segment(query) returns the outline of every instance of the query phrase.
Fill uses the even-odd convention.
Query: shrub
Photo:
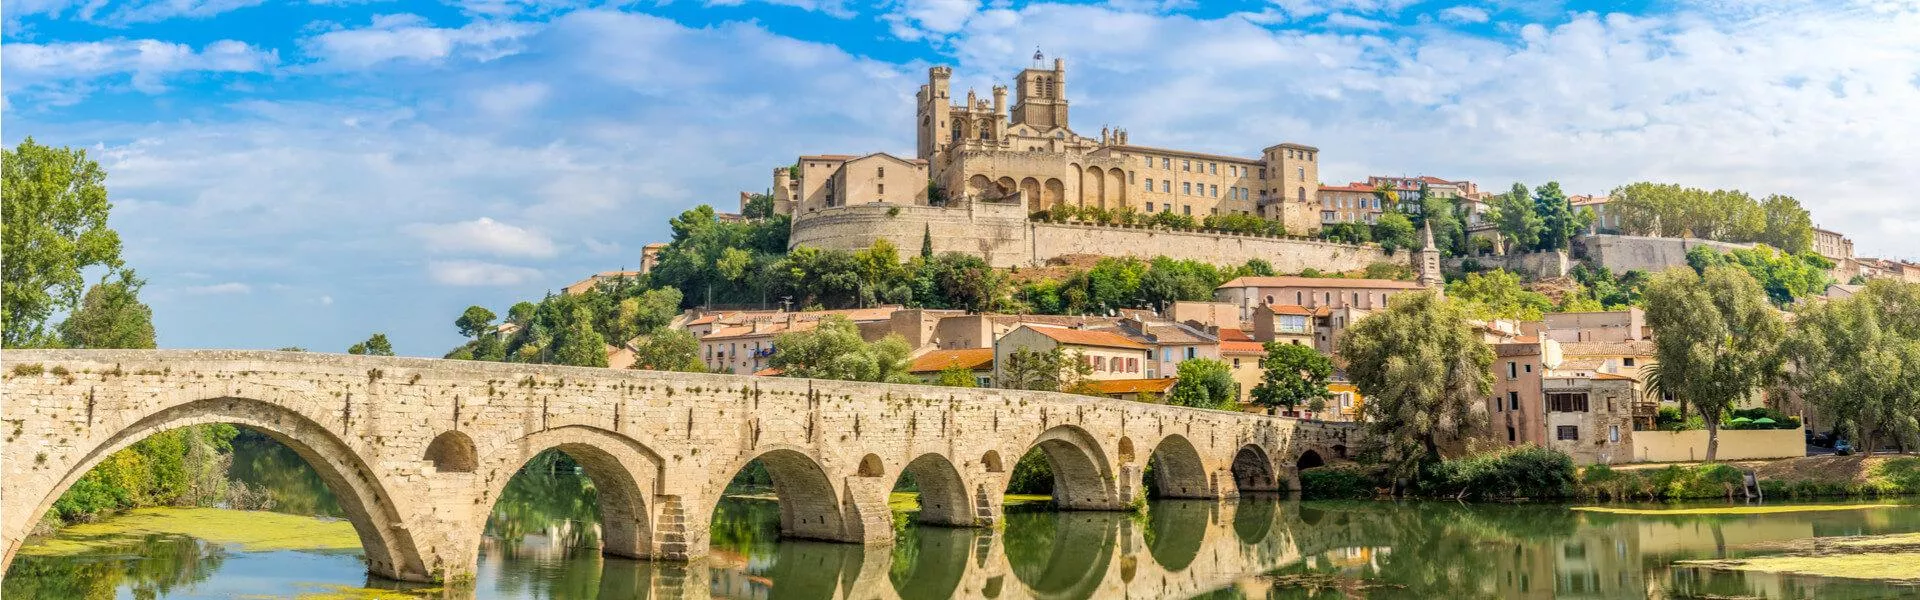
[[[1907,494],[1920,493],[1920,457],[1898,457],[1881,462],[1872,468],[1869,474],[1869,484],[1881,493],[1892,494]]]
[[[1575,491],[1575,469],[1571,457],[1564,452],[1533,446],[1522,447],[1442,462],[1434,467],[1423,486],[1432,495],[1488,499],[1492,498],[1509,499],[1522,498],[1539,499],[1571,497]]]
[[[1669,499],[1700,499],[1725,498],[1745,484],[1740,469],[1725,464],[1715,463],[1684,469],[1677,467],[1670,467],[1662,471],[1672,472],[1673,476],[1660,488],[1666,490],[1665,497]]]
[[[1346,499],[1371,497],[1376,487],[1374,478],[1365,471],[1357,467],[1347,466],[1313,468],[1300,473],[1302,499]]]

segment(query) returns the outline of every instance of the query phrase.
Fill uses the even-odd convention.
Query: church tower
[[[940,164],[938,159],[953,142],[952,132],[954,124],[950,123],[951,102],[949,88],[952,68],[944,66],[934,66],[929,69],[929,82],[918,91],[917,114],[917,150],[918,158],[927,160],[932,164]]]
[[[1033,67],[1023,70],[1017,77],[1017,102],[1013,108],[1011,119],[1012,124],[1025,124],[1042,133],[1057,127],[1068,128],[1068,104],[1065,91],[1064,59],[1055,58],[1051,69],[1043,68],[1044,55],[1036,50]]]
[[[1441,272],[1440,261],[1440,253],[1435,243],[1431,229],[1430,223],[1423,226],[1423,236],[1424,246],[1417,254],[1415,268],[1418,284],[1425,288],[1434,290],[1444,295],[1444,279]]]

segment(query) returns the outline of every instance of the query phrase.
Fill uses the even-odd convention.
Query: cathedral
[[[908,159],[890,154],[800,156],[795,165],[774,170],[774,210],[800,218],[824,209],[867,203],[963,208],[974,203],[1017,204],[1031,213],[1066,204],[1147,213],[1178,213],[1199,220],[1211,215],[1251,214],[1283,222],[1288,232],[1301,236],[1318,229],[1318,149],[1290,142],[1270,145],[1253,159],[1130,144],[1127,131],[1102,128],[1097,138],[1083,135],[1071,128],[1065,61],[1055,57],[1050,65],[1036,51],[1034,65],[1017,74],[1010,102],[1007,86],[994,86],[988,100],[969,90],[957,104],[950,91],[951,68],[935,65],[916,95],[917,156]]]

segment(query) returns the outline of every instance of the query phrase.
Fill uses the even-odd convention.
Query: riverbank
[[[1888,535],[1820,537],[1781,543],[1765,543],[1748,545],[1745,549],[1760,551],[1785,550],[1783,554],[1760,556],[1746,558],[1680,561],[1676,564],[1721,570],[1883,581],[1907,585],[1920,585],[1920,532]]]

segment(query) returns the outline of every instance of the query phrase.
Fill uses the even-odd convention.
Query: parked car
[[[1848,440],[1840,439],[1835,442],[1834,447],[1835,453],[1839,455],[1849,455],[1853,453],[1853,448]]]

